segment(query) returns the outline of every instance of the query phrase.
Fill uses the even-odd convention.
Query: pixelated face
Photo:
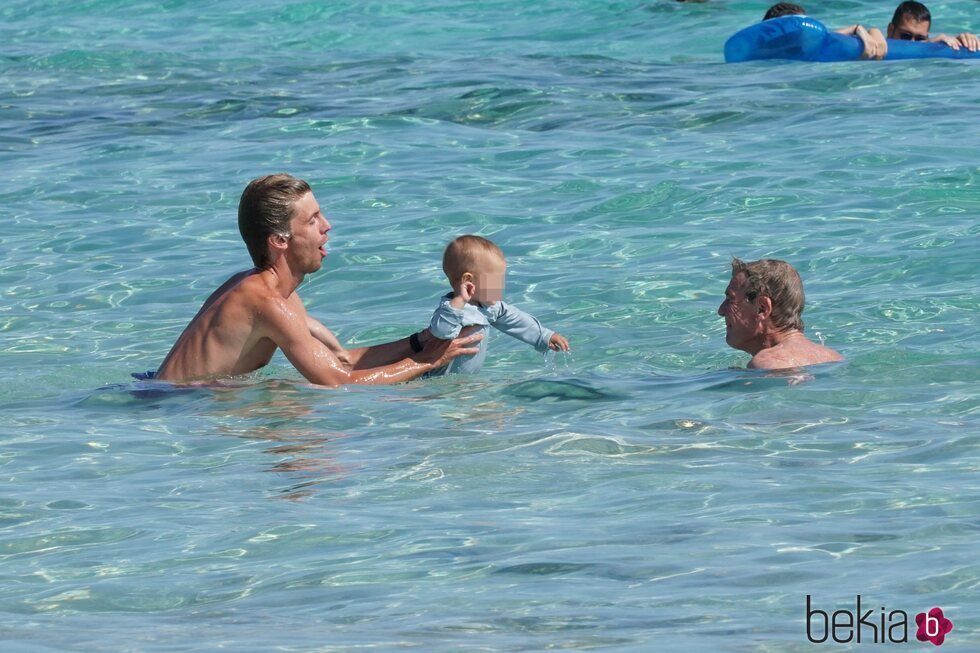
[[[887,37],[893,39],[913,41],[924,41],[928,40],[930,25],[930,21],[921,21],[915,20],[910,14],[904,14],[898,23],[890,23],[887,32]]]
[[[755,296],[750,297],[745,290],[747,278],[743,272],[732,278],[725,292],[725,299],[718,309],[718,314],[725,318],[726,328],[726,343],[733,348],[755,354],[755,343],[763,332],[758,309],[754,302]]]
[[[501,257],[491,254],[485,254],[481,259],[479,270],[473,272],[474,277],[473,282],[476,288],[473,299],[483,305],[489,305],[501,301],[503,297],[505,285],[506,261]]]

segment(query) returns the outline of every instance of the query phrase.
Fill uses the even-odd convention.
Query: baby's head
[[[503,296],[506,268],[506,259],[500,248],[488,239],[473,235],[464,235],[453,240],[446,248],[443,257],[443,269],[455,292],[459,294],[463,282],[472,282],[475,287],[472,300],[485,306],[501,301]]]

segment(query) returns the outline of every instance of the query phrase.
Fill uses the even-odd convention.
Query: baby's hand
[[[570,351],[569,341],[564,337],[557,333],[554,333],[549,340],[549,349],[556,351]]]

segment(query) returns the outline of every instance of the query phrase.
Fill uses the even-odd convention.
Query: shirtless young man
[[[483,336],[472,335],[451,340],[432,339],[427,330],[399,341],[344,351],[328,328],[309,316],[296,290],[306,275],[321,269],[331,226],[324,216],[307,182],[280,173],[256,179],[247,186],[239,203],[239,229],[256,267],[233,275],[207,299],[203,306],[183,332],[155,374],[155,379],[177,382],[197,381],[244,374],[267,365],[278,347],[302,375],[313,383],[331,386],[350,384],[387,384],[406,381],[443,366],[457,356],[477,354],[478,349],[473,347]]]
[[[804,294],[801,280],[794,268],[784,261],[769,259],[746,263],[736,258],[732,262],[732,278],[726,290],[726,298],[719,307],[718,314],[725,318],[727,345],[753,355],[747,368],[775,369],[790,368],[845,360],[838,352],[811,341],[803,334],[804,325],[801,317],[804,307]]]

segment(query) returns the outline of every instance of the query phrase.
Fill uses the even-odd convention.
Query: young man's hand
[[[339,361],[345,365],[346,367],[350,368],[352,364],[347,352],[344,348],[339,350],[332,350],[335,355]]]
[[[423,350],[414,356],[419,360],[432,363],[437,368],[446,365],[457,356],[466,355],[474,355],[480,352],[478,343],[484,338],[478,326],[473,325],[463,328],[457,338],[450,340],[441,340],[433,336],[427,328],[419,333],[420,342],[423,346]]]

